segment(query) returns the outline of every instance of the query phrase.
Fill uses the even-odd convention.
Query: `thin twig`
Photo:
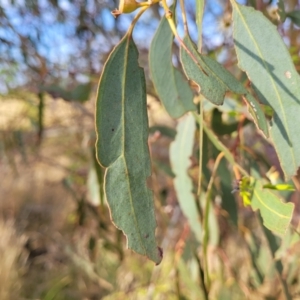
[[[142,7],[140,11],[138,13],[134,18],[129,28],[128,32],[128,36],[131,37],[134,27],[136,23],[141,16],[149,7],[150,6],[146,6]]]
[[[172,32],[180,44],[180,46],[184,48],[184,49],[195,63],[201,70],[207,77],[208,75],[206,71],[205,71],[196,58],[184,43],[183,41],[178,34],[173,18],[173,14],[172,13],[167,5],[166,0],[162,0],[161,3],[165,11],[165,16],[167,19]]]
[[[200,200],[201,189],[202,177],[203,159],[203,103],[201,99],[200,98],[199,107],[199,111],[200,109],[199,116],[199,167],[198,180],[198,184],[197,195],[199,198],[199,202]]]
[[[188,27],[186,15],[184,3],[184,0],[180,0],[180,4],[182,16],[182,19],[183,21],[185,34],[188,34],[189,30],[188,32]]]

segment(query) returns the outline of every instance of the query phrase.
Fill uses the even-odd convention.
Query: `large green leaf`
[[[145,255],[158,264],[162,258],[160,251],[155,242],[155,232],[156,224],[151,190],[146,187],[146,180],[151,174],[149,151],[147,142],[148,134],[148,124],[146,102],[145,80],[143,69],[138,66],[138,51],[131,37],[128,33],[115,48],[110,55],[105,65],[99,84],[96,109],[97,157],[101,165],[107,168],[105,175],[105,189],[106,197],[110,207],[111,216],[114,224],[124,232],[127,238],[129,248],[141,254]]]
[[[269,229],[279,234],[284,234],[289,226],[292,217],[294,206],[292,203],[285,203],[280,200],[275,194],[268,190],[264,189],[260,181],[256,180],[254,184],[252,196],[251,201],[251,206],[253,210],[259,209],[263,220],[264,225]]]
[[[256,11],[252,8],[242,6],[232,1],[233,5],[234,35],[235,46],[240,68],[247,72],[250,79],[255,90],[261,101],[273,108],[274,112],[274,117],[271,123],[272,129],[270,130],[272,139],[286,177],[287,178],[295,174],[300,164],[300,143],[299,134],[300,122],[299,115],[300,93],[300,83],[299,76],[293,64],[288,51],[277,31],[275,26],[270,23],[261,13]]]
[[[193,102],[193,94],[186,79],[183,76],[180,71],[175,68],[172,63],[172,54],[173,56],[172,47],[174,37],[169,25],[167,19],[163,17],[152,41],[149,53],[149,62],[151,77],[156,91],[160,99],[170,116],[174,118],[178,118],[188,111],[197,110]]]
[[[175,175],[174,184],[180,206],[184,214],[187,218],[191,227],[197,238],[201,240],[201,224],[197,207],[195,197],[192,191],[193,187],[192,179],[188,175],[188,170],[191,164],[190,158],[192,154],[194,142],[194,137],[196,128],[195,121],[192,115],[188,115],[185,119],[180,122],[177,127],[177,134],[175,140],[171,143],[170,150],[170,159],[173,171]]]
[[[267,122],[258,102],[255,99],[239,81],[228,71],[220,64],[214,60],[197,52],[193,43],[188,35],[184,39],[185,47],[181,46],[180,50],[181,60],[186,76],[197,84],[200,88],[200,93],[204,95],[208,100],[217,105],[222,105],[224,100],[225,93],[231,91],[238,94],[242,94],[244,99],[248,104],[248,108],[258,128],[268,137],[269,136]],[[189,51],[189,53],[185,48],[186,46]]]

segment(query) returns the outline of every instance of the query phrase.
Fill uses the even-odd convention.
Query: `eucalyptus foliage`
[[[238,209],[234,194],[245,205],[259,212],[265,227],[277,235],[284,235],[290,226],[294,205],[283,200],[278,191],[294,189],[290,184],[269,183],[257,164],[258,158],[251,149],[243,152],[243,143],[239,138],[243,126],[250,120],[254,122],[258,136],[275,147],[286,180],[290,180],[297,172],[300,162],[299,118],[300,88],[300,79],[287,48],[271,20],[253,8],[241,5],[234,0],[230,1],[232,11],[233,41],[237,60],[236,73],[245,75],[237,77],[210,55],[201,52],[204,2],[200,0],[195,8],[196,22],[199,30],[197,44],[192,41],[187,24],[183,0],[180,5],[185,32],[184,38],[178,35],[175,14],[176,3],[170,8],[165,0],[137,3],[133,0],[121,0],[119,9],[114,11],[114,16],[140,9],[126,34],[107,59],[99,83],[96,111],[97,155],[99,163],[106,168],[105,179],[105,191],[114,224],[123,231],[127,238],[129,248],[149,258],[158,264],[162,258],[162,252],[155,239],[156,222],[151,191],[146,186],[146,181],[150,174],[150,159],[147,141],[148,125],[146,106],[146,88],[143,69],[139,67],[137,50],[132,35],[135,23],[150,6],[161,4],[165,11],[151,44],[149,58],[150,73],[157,96],[170,116],[178,120],[177,135],[170,148],[170,160],[175,177],[174,184],[180,206],[193,231],[203,248],[205,277],[204,284],[208,290],[210,286],[207,262],[207,244],[212,242],[212,226],[217,227],[217,223],[209,221],[213,215],[214,200],[218,193],[216,178],[221,181],[222,206],[228,213],[233,224],[237,225]],[[217,132],[212,129],[217,126],[224,126],[218,114],[212,113],[204,107],[210,102],[225,110],[228,97],[239,103],[234,114],[242,121]],[[198,167],[198,187],[194,183],[189,175],[190,156],[196,156]],[[179,44],[181,68],[172,64],[174,37]],[[221,136],[236,134],[236,145],[229,146]],[[212,169],[208,168],[208,150],[212,153],[214,163]],[[238,151],[250,159],[248,166],[237,155]],[[281,4],[277,9],[278,21],[283,12]],[[232,182],[236,182],[230,194],[230,182],[228,176],[232,176]],[[297,12],[286,15],[297,20]],[[192,88],[192,84],[197,87],[197,92]]]

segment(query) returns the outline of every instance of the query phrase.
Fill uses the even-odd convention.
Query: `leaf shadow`
[[[234,39],[234,41],[235,45],[257,61],[257,62],[261,64],[264,69],[266,65],[269,71],[271,72],[272,76],[276,82],[284,91],[286,93],[294,100],[299,104],[300,104],[300,100],[298,99],[291,93],[289,89],[280,78],[273,73],[274,69],[275,69],[273,65],[263,60],[258,56]],[[263,97],[264,102],[270,105],[269,102],[254,84],[255,90],[257,90],[259,94],[260,95],[262,99]]]
[[[266,69],[270,72],[272,77],[278,86],[280,86],[285,93],[289,95],[291,99],[292,99],[300,105],[300,101],[291,93],[289,89],[285,84],[274,72],[275,69],[273,65],[262,59],[254,53],[241,44],[235,39],[234,40],[235,45],[254,59],[262,66],[262,68]],[[282,135],[289,145],[290,146],[292,147],[292,143],[287,131],[286,130],[281,120],[276,113],[276,109],[270,103],[256,85],[252,82],[250,78],[249,78],[252,83],[254,89],[259,98],[260,99],[266,104],[270,106],[271,106],[275,113],[274,117],[273,118],[270,123],[271,125],[276,124],[282,134]]]

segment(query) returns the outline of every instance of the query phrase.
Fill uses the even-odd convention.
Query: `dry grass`
[[[22,274],[22,270],[24,267],[25,258],[23,249],[25,242],[25,237],[17,234],[13,221],[6,221],[0,220],[0,275],[0,300],[7,300],[18,299],[22,283],[21,278]]]

